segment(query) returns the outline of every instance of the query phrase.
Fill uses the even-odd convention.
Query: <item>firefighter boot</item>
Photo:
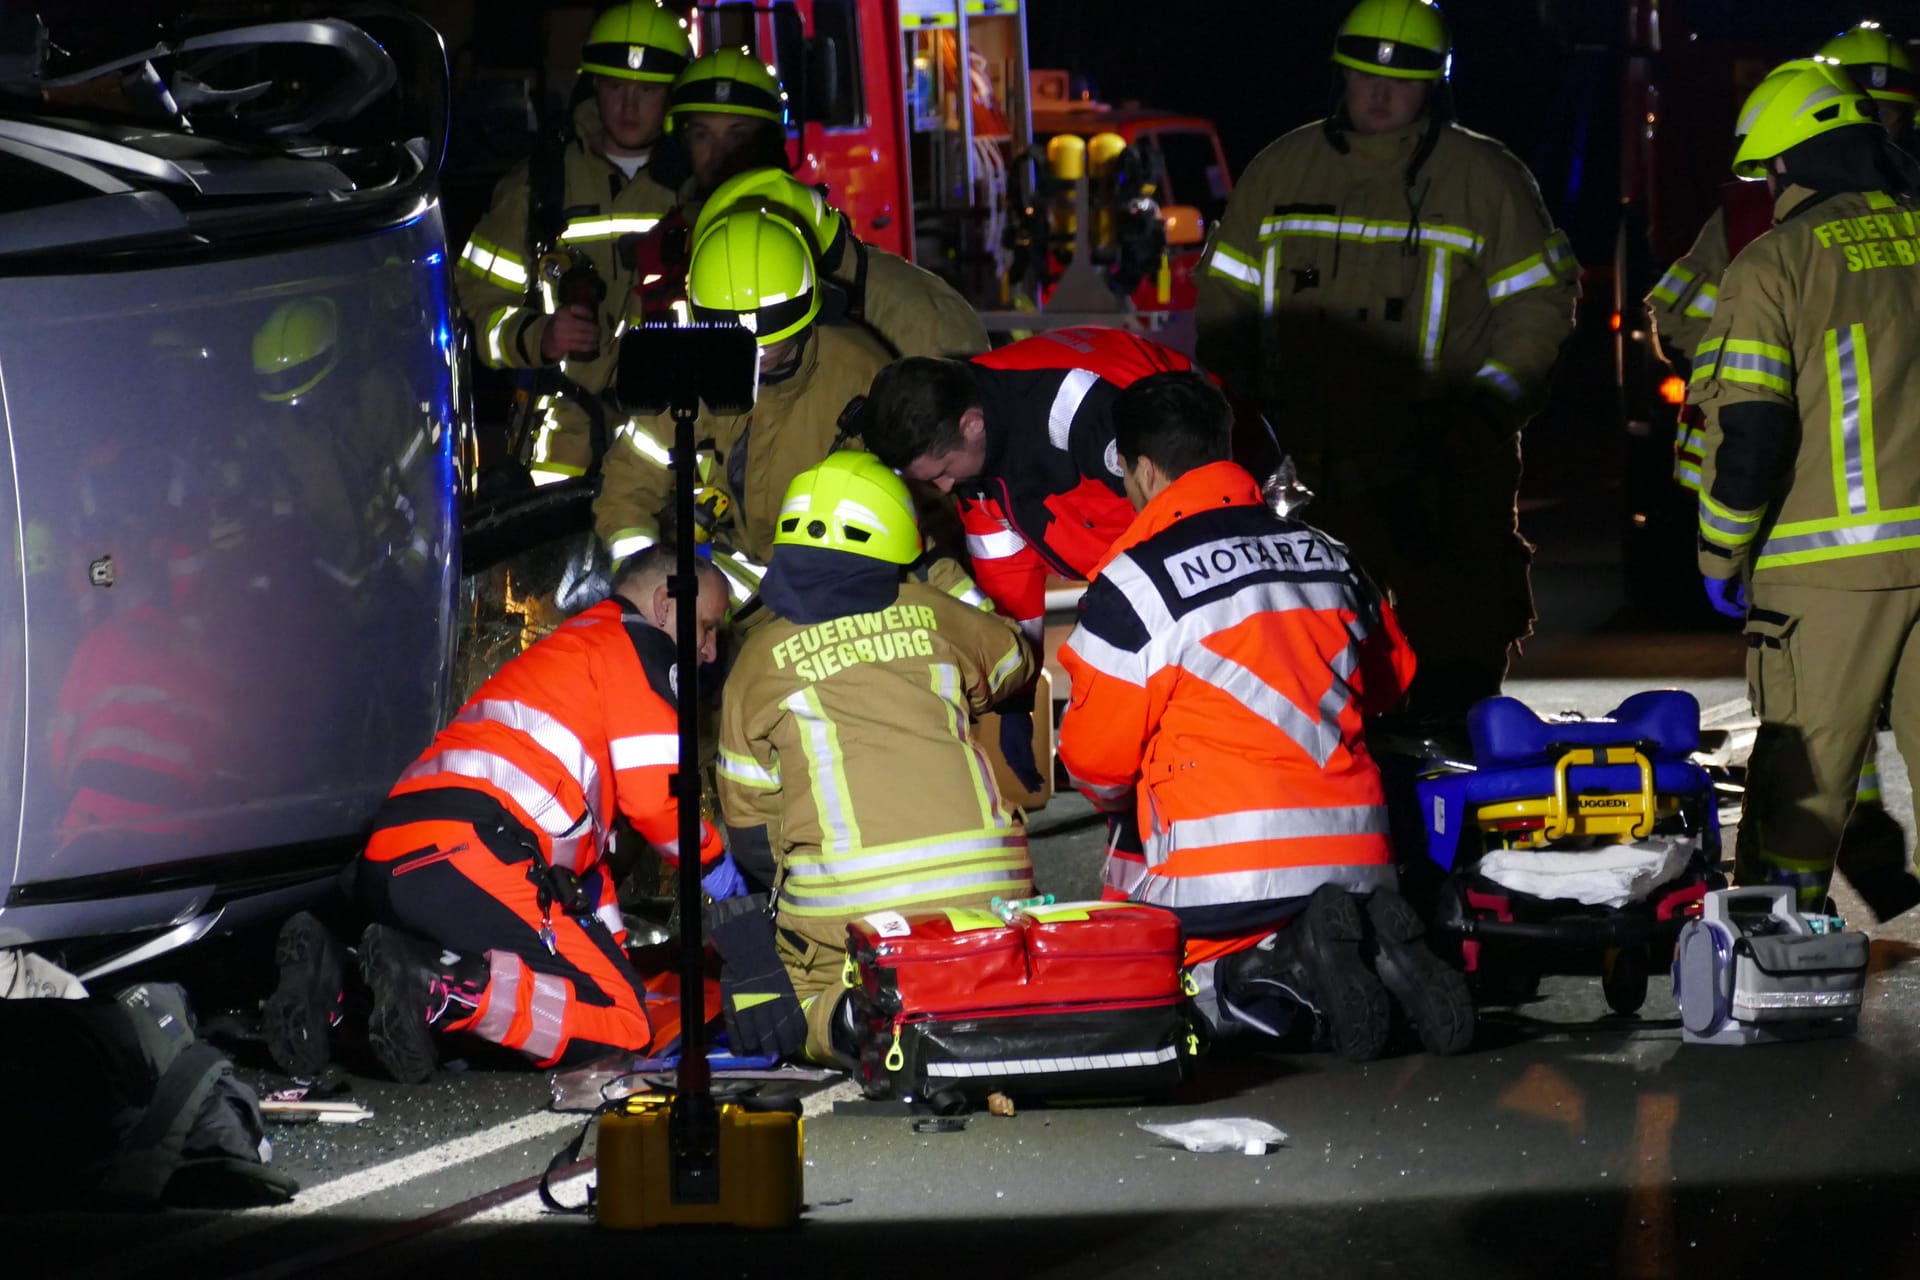
[[[373,924],[363,933],[359,954],[361,973],[374,997],[368,1028],[369,1043],[377,1060],[400,1083],[420,1083],[431,1077],[439,1062],[433,1030],[468,1016],[477,1008],[487,984],[488,969],[484,959],[467,959],[389,926]]]
[[[1337,885],[1323,885],[1311,897],[1306,908],[1280,933],[1274,956],[1289,967],[1297,988],[1321,1017],[1334,1050],[1350,1061],[1368,1061],[1379,1057],[1386,1047],[1392,1011],[1387,991],[1362,957],[1365,931],[1360,903]]]
[[[297,1078],[312,1079],[320,1075],[330,1061],[330,1031],[340,1024],[344,999],[344,966],[341,948],[323,924],[313,914],[301,911],[286,921],[276,939],[275,960],[279,970],[278,986],[262,1007],[262,1029],[271,1058],[280,1071]]]
[[[1437,1055],[1463,1051],[1472,1041],[1476,1015],[1465,977],[1430,950],[1424,939],[1424,926],[1417,912],[1395,891],[1382,889],[1374,891],[1366,905],[1371,928],[1368,953],[1380,978],[1427,1050]]]
[[[1885,922],[1920,904],[1920,880],[1908,869],[1905,833],[1896,819],[1876,799],[1857,802],[1844,827],[1836,866],[1878,921]]]

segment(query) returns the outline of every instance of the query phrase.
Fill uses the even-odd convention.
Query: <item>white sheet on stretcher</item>
[[[1685,836],[1652,836],[1640,841],[1576,851],[1546,850],[1496,850],[1483,855],[1478,866],[1479,873],[1505,888],[1543,898],[1617,908],[1646,897],[1655,888],[1679,876],[1697,848],[1694,838]]]

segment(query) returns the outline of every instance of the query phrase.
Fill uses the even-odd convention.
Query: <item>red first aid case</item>
[[[946,1090],[977,1098],[994,1091],[1032,1098],[1076,1096],[1132,1097],[1164,1091],[1185,1081],[1197,1049],[1182,977],[1183,938],[1178,919],[1163,909],[1123,903],[1064,903],[1014,912],[1006,920],[987,910],[959,908],[917,913],[880,912],[848,924],[849,959],[860,1031],[861,1081],[868,1096],[918,1100]]]

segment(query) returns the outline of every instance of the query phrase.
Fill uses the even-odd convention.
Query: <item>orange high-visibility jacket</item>
[[[1328,881],[1361,892],[1394,883],[1382,780],[1362,737],[1362,715],[1386,710],[1404,694],[1415,664],[1390,606],[1347,558],[1344,546],[1299,521],[1279,519],[1262,504],[1254,477],[1235,464],[1222,461],[1187,472],[1150,502],[1119,541],[1082,600],[1080,623],[1059,655],[1073,686],[1058,750],[1076,784],[1107,812],[1137,808],[1146,860],[1109,855],[1107,885],[1138,901],[1179,910],[1190,925],[1213,932],[1253,926]]]
[[[678,859],[678,810],[668,784],[679,763],[674,641],[617,597],[583,611],[488,679],[394,787],[385,818],[401,797],[448,787],[481,792],[498,804],[533,836],[551,864],[585,877],[601,859],[615,814],[623,814],[664,857]],[[723,850],[716,831],[701,822],[701,862],[718,858]],[[405,806],[413,817],[423,816],[417,804]]]
[[[1118,393],[1133,382],[1154,373],[1193,368],[1187,356],[1135,334],[1117,329],[1078,325],[1045,332],[972,358],[987,438],[987,468],[979,477],[955,489],[976,583],[1002,614],[1013,619],[1037,648],[1043,640],[1045,581],[1049,571],[1071,578],[1088,578],[1133,515],[1124,493],[1111,413]]]

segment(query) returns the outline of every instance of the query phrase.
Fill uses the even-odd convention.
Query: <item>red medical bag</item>
[[[915,1100],[948,1090],[976,1099],[994,1091],[1027,1098],[1074,1096],[1130,1097],[1164,1091],[1185,1081],[1197,1050],[1182,977],[1183,938],[1178,919],[1163,909],[1124,903],[1086,902],[1016,910],[1007,921],[984,909],[952,909],[910,914],[880,912],[849,924],[849,955],[860,1034],[860,1081],[869,1097]]]

